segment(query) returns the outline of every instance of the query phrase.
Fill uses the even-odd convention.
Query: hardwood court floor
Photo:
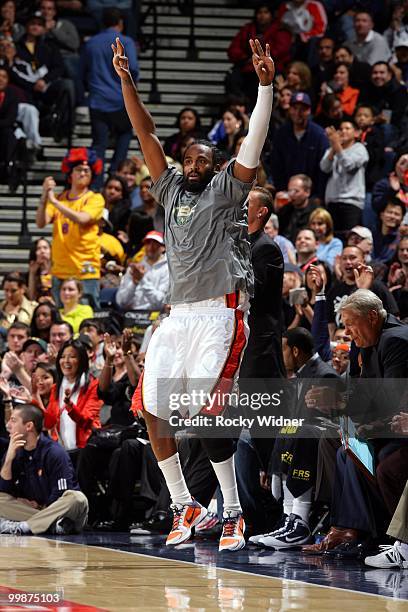
[[[42,610],[56,609],[43,604],[29,607],[28,603],[15,606],[8,605],[10,593],[33,592],[49,593],[62,589],[65,602],[60,609],[66,612],[86,610],[144,610],[148,611],[185,610],[200,612],[215,610],[250,610],[278,612],[301,610],[332,612],[342,609],[363,612],[408,612],[408,601],[392,599],[408,597],[408,572],[387,572],[379,570],[368,579],[366,570],[354,568],[354,576],[350,569],[348,582],[341,566],[321,567],[319,562],[302,567],[294,555],[286,566],[278,556],[246,549],[235,556],[229,555],[220,561],[215,542],[203,542],[187,543],[176,552],[162,547],[163,539],[145,538],[135,542],[126,534],[106,534],[102,536],[87,536],[70,538],[74,543],[55,538],[0,536],[0,610]],[[390,597],[357,592],[359,582],[371,580],[371,591],[387,593]],[[280,572],[280,577],[261,575],[268,567],[275,572]],[[348,585],[349,590],[316,585],[320,584]],[[190,561],[163,558],[164,554],[171,556],[186,556]],[[308,577],[318,583],[312,584],[301,581]],[[232,568],[218,567],[219,562]]]

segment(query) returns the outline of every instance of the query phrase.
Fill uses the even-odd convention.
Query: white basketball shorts
[[[247,314],[249,307],[249,298],[242,292],[238,291],[223,297],[192,303],[172,306],[169,317],[163,320],[151,338],[145,358],[145,368],[133,398],[132,409],[139,412],[146,411],[166,421],[176,410],[183,416],[195,416],[201,412],[208,415],[221,414],[225,406],[223,401],[231,392],[237,378],[248,336]]]

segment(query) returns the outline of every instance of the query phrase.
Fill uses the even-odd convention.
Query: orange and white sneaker
[[[227,517],[223,517],[223,529],[219,545],[219,551],[229,550],[230,551],[236,551],[242,549],[245,545],[245,540],[244,536],[245,528],[245,523],[243,517],[240,513],[235,516],[230,512]]]
[[[192,528],[200,523],[207,516],[207,509],[197,502],[194,499],[191,503],[183,505],[177,504],[173,504],[171,508],[173,512],[173,525],[166,541],[166,545],[176,545],[186,541],[190,538]]]

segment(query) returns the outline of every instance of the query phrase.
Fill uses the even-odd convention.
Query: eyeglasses
[[[91,169],[87,166],[76,166],[75,168],[74,166],[73,172],[80,174],[81,173],[91,174]]]

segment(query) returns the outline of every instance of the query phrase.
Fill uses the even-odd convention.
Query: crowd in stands
[[[0,10],[0,108],[1,162],[4,171],[13,158],[17,125],[38,157],[42,138],[57,107],[57,139],[86,103],[90,108],[93,147],[70,149],[62,161],[65,186],[46,176],[36,215],[38,229],[52,225],[52,243],[42,237],[32,245],[27,271],[8,273],[3,280],[4,300],[0,303],[2,421],[0,442],[6,465],[13,461],[8,434],[14,435],[11,405],[18,409],[23,424],[35,422],[29,435],[64,447],[77,473],[70,475],[71,489],[77,491],[76,478],[89,503],[88,524],[94,528],[129,530],[135,533],[166,532],[171,522],[169,499],[142,420],[132,408],[132,397],[141,377],[148,341],[169,309],[166,299],[169,282],[163,210],[150,193],[152,182],[144,160],[127,155],[133,131],[124,108],[121,86],[112,68],[111,44],[119,33],[124,40],[134,80],[138,80],[137,50],[131,8],[99,10],[104,2],[43,0],[26,11],[26,3],[4,0]],[[281,307],[280,330],[284,368],[271,369],[270,378],[288,377],[296,390],[294,413],[320,402],[302,379],[333,379],[347,386],[353,378],[404,379],[408,374],[408,12],[407,2],[340,2],[295,0],[257,4],[253,19],[239,30],[227,50],[232,66],[225,79],[225,103],[210,127],[205,130],[197,110],[185,106],[175,119],[175,133],[163,142],[169,163],[181,169],[189,145],[205,137],[218,147],[221,167],[238,154],[257,93],[258,81],[251,62],[250,37],[270,45],[277,69],[272,117],[257,179],[248,201],[269,209],[264,231],[281,249],[284,265],[280,279],[267,289]],[[240,498],[254,544],[277,549],[304,546],[303,554],[325,554],[345,558],[371,558],[371,565],[408,568],[407,407],[400,402],[389,419],[387,433],[376,437],[371,420],[359,421],[361,435],[372,441],[377,479],[369,478],[352,463],[337,437],[318,437],[316,423],[309,424],[315,435],[287,439],[274,429],[262,449],[244,433],[237,443],[236,465]],[[179,452],[193,496],[213,509],[200,529],[210,531],[218,524],[214,477],[197,440],[179,438]],[[351,342],[350,329],[361,328],[372,317],[371,351]],[[375,545],[388,542],[391,535],[397,543],[376,556]],[[108,167],[104,156],[113,133],[115,151]],[[1,472],[0,491],[8,493],[6,473]],[[205,474],[206,485],[197,477],[198,464]],[[83,526],[70,507],[72,524]],[[21,405],[35,406],[26,414]]]

